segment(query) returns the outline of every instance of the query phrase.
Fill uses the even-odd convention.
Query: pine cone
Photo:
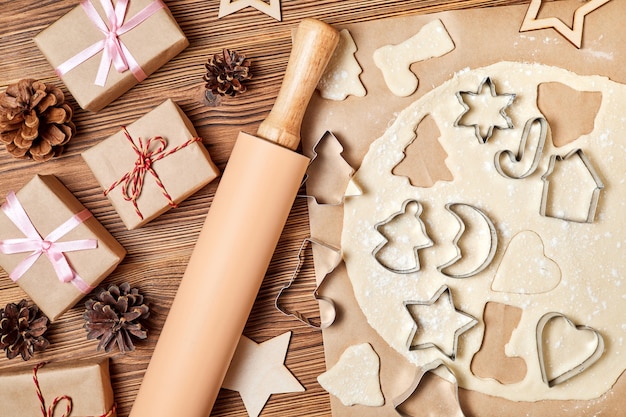
[[[97,350],[103,349],[107,352],[111,351],[116,344],[121,352],[134,351],[134,345],[132,341],[132,337],[143,339],[147,338],[147,330],[140,321],[149,317],[149,308],[144,302],[144,297],[127,283],[123,283],[119,287],[115,285],[110,285],[107,290],[98,287],[94,298],[88,300],[85,304],[86,310],[83,316],[86,322],[84,326],[88,332],[87,339],[100,339]]]
[[[17,304],[11,303],[7,304],[5,308],[0,310],[0,349],[4,349],[8,359],[12,359],[20,355],[24,361],[29,360],[35,351],[42,352],[49,346],[49,341],[43,336],[47,329],[48,318],[41,314],[36,305],[28,306],[27,300],[22,300]]]
[[[54,85],[31,79],[24,79],[15,84],[9,85],[5,92],[0,95],[0,141],[4,143],[9,153],[18,158],[31,158],[37,161],[45,161],[62,153],[63,147],[75,133],[76,129],[72,121],[73,110],[69,103],[65,103],[65,97],[62,91]]]
[[[228,49],[224,48],[222,52],[209,57],[208,61],[205,65],[207,72],[203,77],[206,82],[205,88],[214,94],[234,96],[247,90],[244,82],[252,78],[252,74],[249,72],[250,60],[246,59],[245,55],[237,53]]]

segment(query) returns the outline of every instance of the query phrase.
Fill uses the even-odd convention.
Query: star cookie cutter
[[[575,325],[571,320],[561,313],[554,312],[545,314],[539,321],[536,330],[536,335],[539,363],[543,381],[550,387],[563,383],[583,372],[599,360],[604,352],[604,339],[600,333],[591,327],[583,325]],[[552,378],[548,377],[543,346],[543,335],[546,325],[551,321],[559,318],[564,319],[568,325],[574,328],[578,331],[585,331],[592,332],[596,338],[596,348],[589,356],[578,365]]]
[[[476,137],[481,144],[485,144],[493,134],[493,129],[498,129],[500,130],[513,128],[513,124],[511,118],[506,114],[505,109],[509,107],[516,98],[516,94],[512,93],[497,94],[495,85],[490,77],[486,77],[480,83],[476,92],[470,91],[460,91],[456,92],[456,97],[464,110],[457,118],[454,123],[454,127],[474,127]],[[480,127],[478,123],[470,124],[462,124],[461,121],[463,117],[470,111],[470,106],[466,104],[463,98],[464,95],[475,97],[480,96],[485,84],[489,87],[491,97],[509,97],[508,102],[499,111],[500,116],[504,119],[506,126],[494,125],[490,125],[486,134],[483,136],[480,131]]]
[[[494,159],[495,167],[499,174],[506,178],[513,179],[523,179],[533,174],[536,170],[539,164],[544,148],[547,135],[548,125],[545,117],[536,117],[528,120],[525,124],[517,153],[507,150],[498,151],[495,155]],[[540,129],[538,139],[537,146],[530,167],[524,173],[517,175],[506,173],[501,162],[503,155],[508,156],[511,163],[518,163],[523,160],[531,130],[535,124],[538,124]]]
[[[449,261],[444,264],[437,267],[438,272],[448,277],[460,279],[467,278],[474,276],[486,269],[492,261],[497,251],[498,241],[497,233],[495,225],[486,213],[480,209],[472,205],[465,203],[448,203],[444,208],[453,215],[459,224],[459,230],[453,240],[453,244],[456,250],[456,255]],[[473,270],[465,273],[458,274],[450,273],[446,271],[450,267],[455,264],[463,257],[461,250],[458,244],[466,229],[465,223],[459,214],[453,209],[460,206],[469,208],[481,216],[489,228],[490,244],[489,252],[483,262]]]
[[[565,155],[552,155],[546,172],[541,178],[543,182],[543,189],[540,208],[540,216],[557,218],[562,220],[573,221],[579,223],[593,223],[594,221],[599,199],[600,192],[604,187],[603,182],[593,166],[591,162],[582,149],[578,148],[571,151]],[[589,202],[589,206],[585,218],[580,218],[568,217],[567,214],[554,214],[548,213],[548,201],[550,193],[551,183],[549,178],[552,174],[554,170],[556,162],[562,162],[574,157],[578,157],[587,171],[594,184],[593,188],[590,193]]]
[[[320,289],[328,275],[332,273],[342,260],[341,251],[338,249],[321,241],[311,238],[304,239],[298,252],[298,262],[289,282],[280,289],[275,299],[275,307],[282,313],[287,316],[293,317],[310,327],[320,330],[324,329],[332,325],[336,317],[336,310],[334,302],[331,298],[319,295]],[[319,323],[317,318],[311,318],[306,314],[296,310],[292,310],[284,305],[281,301],[281,297],[285,291],[291,287],[299,276],[306,257],[305,251],[312,245],[317,245],[326,252],[327,257],[323,258],[321,263],[324,269],[322,271],[323,275],[312,294],[314,299],[325,304],[327,308],[323,310],[327,313],[323,315],[320,306],[320,314]]]
[[[447,382],[453,385],[455,403],[458,407],[458,414],[449,417],[466,417],[462,410],[459,398],[459,390],[458,381],[454,372],[440,360],[436,360],[424,365],[418,369],[415,379],[405,392],[392,400],[393,406],[396,413],[402,417],[417,417],[410,414],[403,412],[400,408],[417,390],[425,375],[429,373],[434,373],[438,368],[442,368],[448,375],[450,379],[444,378]]]
[[[393,214],[385,220],[374,225],[374,227],[385,239],[372,251],[372,255],[378,263],[381,266],[391,272],[399,274],[408,274],[418,272],[421,268],[418,251],[435,245],[426,232],[424,223],[420,218],[423,208],[419,201],[413,199],[405,200],[400,211]],[[377,256],[384,247],[390,243],[390,240],[381,232],[381,228],[385,225],[390,223],[399,216],[407,214],[408,207],[411,203],[416,205],[414,216],[416,219],[419,226],[419,231],[425,239],[424,244],[413,246],[413,253],[415,260],[415,265],[416,266],[404,269],[395,268],[389,265],[384,264]]]

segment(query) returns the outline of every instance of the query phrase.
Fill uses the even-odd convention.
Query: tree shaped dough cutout
[[[358,76],[362,73],[362,69],[355,57],[357,47],[347,28],[340,31],[340,37],[339,42],[319,82],[317,87],[322,98],[331,100],[340,101],[345,100],[349,94],[358,97],[365,97],[366,91]]]

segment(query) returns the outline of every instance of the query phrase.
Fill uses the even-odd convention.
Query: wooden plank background
[[[219,0],[164,0],[190,41],[189,47],[146,80],[98,113],[80,110],[32,41],[35,35],[78,4],[80,0],[0,0],[0,91],[22,78],[34,78],[60,86],[76,109],[74,117],[78,132],[61,157],[45,163],[14,159],[0,146],[0,202],[10,190],[18,190],[37,173],[56,175],[129,252],[125,260],[102,284],[129,282],[144,293],[151,306],[148,341],[138,342],[136,351],[126,354],[96,352],[96,341],[87,341],[83,323],[83,301],[49,327],[50,348],[30,361],[59,361],[110,356],[112,380],[120,417],[127,417],[156,342],[215,191],[218,180],[205,187],[180,205],[138,230],[126,230],[79,154],[117,131],[120,125],[131,123],[167,98],[175,100],[191,119],[220,170],[224,168],[238,132],[242,130],[252,134],[269,111],[279,90],[291,47],[290,32],[303,17],[314,17],[336,26],[407,14],[435,12],[454,9],[528,3],[528,0],[425,0],[394,1],[388,0],[282,0],[282,22],[249,7],[218,20]],[[327,416],[331,414],[328,396],[315,380],[325,369],[321,333],[281,314],[274,308],[274,299],[281,286],[289,280],[296,265],[299,246],[308,235],[307,201],[297,198],[244,333],[259,343],[288,331],[294,332],[285,363],[306,389],[304,393],[272,395],[261,416]],[[207,106],[203,99],[203,65],[209,55],[225,47],[246,54],[253,62],[249,91],[240,97],[223,99],[215,106]],[[222,390],[212,416],[248,416],[238,393]],[[27,297],[8,277],[5,271],[0,270],[0,306]],[[306,303],[314,284],[312,269],[306,268],[301,278],[310,285],[291,297]],[[24,365],[20,359],[9,361],[3,355],[0,359],[0,373]]]

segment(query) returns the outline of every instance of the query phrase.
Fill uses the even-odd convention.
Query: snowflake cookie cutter
[[[497,151],[494,158],[494,164],[499,174],[506,178],[513,179],[523,179],[533,174],[536,170],[539,164],[542,155],[546,140],[548,128],[548,123],[544,117],[536,117],[528,120],[524,127],[517,153],[507,150]],[[530,167],[526,171],[521,174],[517,175],[506,173],[501,162],[503,155],[508,156],[511,163],[518,163],[522,161],[524,157],[530,132],[535,124],[538,124],[540,129],[536,148]]]
[[[567,221],[571,221],[579,223],[593,223],[595,218],[601,190],[604,189],[604,184],[591,162],[582,149],[577,148],[564,155],[552,155],[546,173],[540,178],[543,182],[543,189],[540,207],[540,214],[544,217],[552,217]],[[555,166],[557,162],[563,162],[573,158],[579,158],[593,183],[589,197],[588,208],[584,214],[579,218],[574,217],[565,213],[548,213],[548,200],[550,196],[551,186],[550,176],[553,174]]]
[[[375,247],[371,254],[377,262],[380,265],[388,271],[398,274],[408,274],[418,272],[421,268],[418,251],[432,246],[435,244],[428,235],[426,231],[424,223],[420,217],[423,211],[423,207],[419,201],[412,199],[408,199],[403,202],[401,210],[393,214],[386,219],[374,225],[377,232],[384,236],[384,240]],[[392,242],[382,233],[381,229],[386,225],[390,223],[399,216],[407,214],[407,210],[410,210],[409,205],[415,204],[415,211],[413,215],[417,221],[419,227],[418,231],[426,238],[423,244],[419,245],[413,246],[412,250],[415,262],[415,266],[403,269],[387,265],[379,259],[379,254],[384,247],[385,247]]]
[[[393,408],[398,415],[402,417],[418,417],[416,416],[405,412],[400,409],[414,394],[417,390],[423,379],[428,373],[434,373],[439,367],[447,374],[447,378],[442,378],[453,386],[454,401],[458,409],[457,413],[453,416],[449,417],[466,417],[462,410],[459,397],[459,387],[457,378],[454,372],[441,360],[436,360],[420,367],[417,372],[414,380],[404,393],[393,399]]]
[[[555,312],[551,312],[542,316],[537,325],[536,332],[536,339],[540,369],[543,381],[551,388],[559,384],[563,383],[580,374],[590,367],[600,359],[604,352],[604,339],[600,333],[594,328],[584,325],[575,325],[571,320],[561,313]],[[596,346],[593,352],[586,358],[576,366],[556,376],[548,376],[548,369],[544,349],[544,331],[549,322],[555,319],[563,319],[566,323],[577,331],[589,332],[595,335]]]
[[[497,94],[495,85],[489,76],[486,76],[480,83],[476,92],[470,91],[456,91],[456,97],[464,110],[457,118],[454,123],[454,127],[473,127],[477,138],[480,144],[485,144],[493,134],[493,130],[497,129],[501,130],[506,129],[510,129],[514,127],[511,118],[507,115],[505,110],[512,104],[516,97],[516,93]],[[499,114],[504,120],[506,124],[505,126],[495,125],[489,125],[487,133],[483,136],[481,133],[479,123],[469,124],[465,124],[461,123],[462,118],[470,111],[470,107],[464,100],[463,96],[478,97],[484,89],[485,84],[489,87],[489,91],[492,98],[499,97],[508,97],[507,103],[499,109]]]
[[[336,317],[336,308],[334,302],[331,298],[320,295],[320,289],[328,275],[332,273],[342,260],[342,255],[340,250],[324,242],[309,237],[303,240],[297,256],[298,260],[297,266],[293,272],[289,281],[279,291],[275,299],[275,308],[287,316],[293,317],[310,327],[319,330],[324,329],[332,325]],[[322,258],[323,275],[319,281],[312,294],[314,299],[325,304],[324,315],[320,306],[320,317],[318,323],[317,318],[311,318],[308,315],[297,310],[293,310],[285,306],[281,301],[281,297],[285,291],[289,289],[294,283],[300,274],[301,270],[306,258],[306,250],[313,245],[317,245],[324,251],[326,256]]]
[[[442,265],[438,266],[437,269],[440,273],[448,277],[453,278],[462,279],[471,277],[477,275],[488,267],[494,258],[497,250],[498,242],[497,231],[494,223],[484,211],[472,205],[465,203],[448,203],[445,207],[447,211],[451,213],[459,224],[459,230],[453,240],[453,244],[457,254],[450,260]],[[488,227],[490,240],[489,245],[489,252],[481,264],[471,271],[458,274],[447,272],[448,269],[459,261],[463,256],[462,252],[459,246],[459,242],[466,229],[465,223],[459,214],[453,210],[456,207],[466,207],[477,213],[484,220]]]

